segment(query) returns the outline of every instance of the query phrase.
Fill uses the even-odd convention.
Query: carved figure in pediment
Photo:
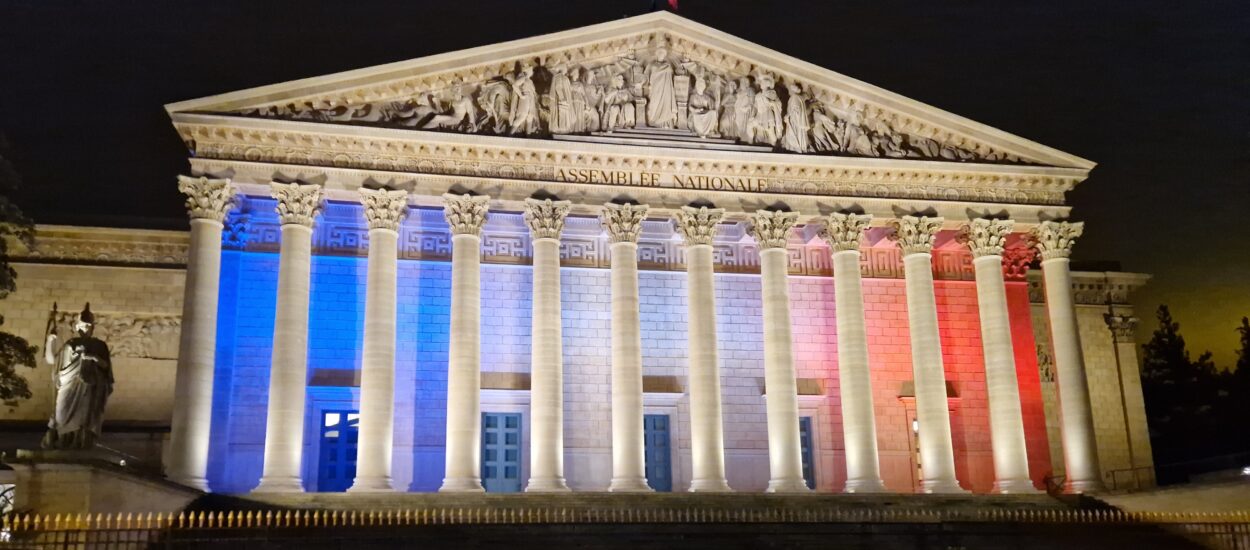
[[[820,103],[814,103],[811,110],[811,143],[813,150],[820,152],[841,151],[841,146],[835,136],[841,136],[837,120],[830,116],[825,106]]]
[[[511,85],[512,95],[510,103],[512,107],[509,132],[515,134],[533,135],[538,134],[541,130],[537,89],[533,81],[534,67],[529,64],[524,64],[516,74],[506,76]]]
[[[858,109],[852,108],[848,114],[848,120],[845,121],[842,134],[843,136],[844,151],[863,156],[877,156],[871,140],[862,124],[862,112]]]
[[[575,132],[579,116],[574,105],[572,84],[568,70],[562,63],[550,68],[552,75],[549,93],[550,101],[550,131],[554,134],[566,134]]]
[[[604,130],[609,132],[621,128],[635,128],[636,120],[634,94],[626,87],[624,74],[618,73],[612,76],[611,87],[606,94],[604,100],[604,111],[601,116],[604,122]]]
[[[798,83],[790,82],[787,85],[788,97],[785,116],[785,128],[781,143],[782,147],[789,151],[802,153],[810,150],[809,132],[811,128],[811,124],[808,118],[807,96]]]
[[[453,88],[450,104],[450,112],[435,115],[421,127],[425,129],[465,129],[471,132],[476,132],[478,128],[478,112],[477,107],[464,84],[459,84]]]
[[[734,105],[736,101],[737,83],[730,79],[724,86],[722,97],[719,102],[720,118],[718,124],[719,131],[722,136],[735,139],[739,137],[735,127],[735,118]]]
[[[644,87],[647,100],[646,113],[646,122],[648,126],[656,128],[676,128],[678,116],[677,109],[677,96],[674,84],[674,65],[668,60],[668,51],[664,45],[660,45],[656,50],[654,60],[647,64],[644,73]]]
[[[707,93],[707,86],[706,79],[701,76],[696,75],[694,91],[689,97],[688,104],[689,111],[687,119],[689,129],[701,137],[717,137],[717,126],[719,119],[712,96]]]
[[[755,93],[749,77],[744,76],[739,79],[735,98],[734,109],[734,135],[741,140],[748,141],[747,128],[754,112],[754,99]]]
[[[493,80],[482,85],[479,91],[477,101],[484,115],[478,126],[482,128],[490,128],[494,133],[501,134],[508,130],[510,122],[510,111],[511,89],[510,85],[507,81]]]
[[[779,97],[774,87],[774,79],[768,75],[761,75],[757,80],[760,90],[755,94],[753,114],[747,126],[746,141],[750,142],[776,146],[782,133],[783,126],[782,105]]]
[[[575,106],[580,93],[581,103],[579,114],[579,124],[582,131],[591,132],[598,132],[601,127],[601,105],[604,94],[603,88],[595,83],[595,72],[589,68],[583,71],[581,81],[574,83]]]
[[[397,120],[401,125],[409,127],[419,127],[431,116],[440,112],[440,110],[436,105],[436,101],[431,94],[426,93],[416,96],[407,109],[399,114],[401,118]]]

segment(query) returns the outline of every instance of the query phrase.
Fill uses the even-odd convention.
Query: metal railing
[[[693,526],[771,524],[823,526],[834,536],[851,533],[859,525],[893,526],[921,540],[956,540],[962,537],[998,537],[1003,540],[1021,539],[1066,528],[1084,532],[1138,536],[1145,540],[1171,534],[1211,548],[1250,549],[1250,511],[1226,513],[1200,513],[1124,512],[1112,509],[980,509],[970,510],[805,508],[616,508],[586,509],[543,507],[432,507],[416,509],[355,511],[339,510],[292,510],[123,514],[21,515],[5,516],[0,524],[0,546],[19,548],[189,548],[230,541],[311,541],[309,548],[350,547],[351,541],[368,540],[399,541],[450,526],[490,529],[494,526],[602,526],[644,524],[655,526],[678,524]]]

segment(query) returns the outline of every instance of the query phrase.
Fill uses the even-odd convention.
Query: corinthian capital
[[[1022,280],[1026,277],[1029,267],[1035,259],[1037,255],[1037,250],[1031,246],[1015,246],[1003,249],[1002,257],[1004,276],[1006,279],[1017,280]]]
[[[178,175],[178,190],[187,196],[185,203],[189,217],[193,219],[207,219],[223,223],[226,213],[231,209],[234,195],[234,191],[229,179],[223,179]]]
[[[271,182],[272,197],[278,200],[277,209],[282,225],[293,224],[312,227],[315,219],[322,206],[322,188],[318,185],[303,185],[294,182],[290,183]]]
[[[691,246],[704,244],[711,245],[715,232],[715,228],[724,216],[724,209],[685,206],[676,214],[675,221],[678,230],[683,237],[687,246]]]
[[[476,196],[467,194],[459,195],[448,193],[443,195],[444,201],[444,214],[453,235],[467,234],[468,235],[479,236],[488,215],[489,196]]]
[[[526,198],[523,218],[531,232],[531,238],[536,239],[550,238],[558,240],[564,227],[565,219],[571,208],[571,201],[554,201],[550,199],[544,199]]]
[[[644,220],[649,207],[645,205],[638,205],[606,203],[600,214],[600,221],[607,230],[611,243],[637,243]]]
[[[889,238],[897,242],[901,249],[904,256],[920,253],[930,253],[932,249],[936,236],[945,219],[938,217],[914,216],[906,215],[891,224],[895,232]]]
[[[1083,222],[1072,223],[1066,222],[1042,221],[1032,234],[1036,240],[1036,246],[1043,260],[1070,257],[1071,249],[1077,238],[1083,234]]]
[[[834,212],[826,218],[824,226],[820,229],[819,234],[822,239],[826,241],[834,252],[845,251],[859,251],[864,231],[869,225],[872,219],[872,215]]]
[[[369,189],[363,187],[359,189],[361,203],[364,207],[364,215],[367,221],[369,229],[383,229],[397,232],[400,224],[408,212],[407,204],[408,192],[403,190]]]
[[[1104,315],[1104,319],[1113,336],[1114,342],[1131,342],[1134,340],[1136,328],[1140,320],[1134,316],[1118,314],[1108,313]]]
[[[972,220],[960,236],[960,240],[970,248],[974,257],[991,256],[1002,256],[1007,236],[1011,233],[1014,224],[1013,220],[1006,220],[977,218]]]
[[[758,210],[751,217],[751,223],[750,232],[756,240],[761,251],[770,248],[786,248],[788,234],[795,224],[799,214],[795,212],[790,212]]]

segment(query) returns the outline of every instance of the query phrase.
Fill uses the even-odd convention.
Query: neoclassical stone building
[[[116,352],[118,391],[108,413],[114,444],[161,459],[170,479],[215,491],[548,491],[581,490],[1031,492],[1056,482],[1075,492],[1150,481],[1151,464],[1127,297],[1147,276],[1071,269],[1069,256],[1084,227],[1068,218],[1063,194],[1086,178],[1094,163],[931,107],[662,11],[560,33],[167,105],[190,154],[190,168],[176,182],[187,198],[190,233],[45,227],[40,245],[19,258],[22,313],[7,317],[17,332],[40,341],[50,299],[90,299]],[[51,393],[45,391],[9,414],[8,427],[47,417]]]

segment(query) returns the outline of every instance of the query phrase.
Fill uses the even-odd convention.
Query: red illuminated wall
[[[975,283],[970,281],[938,281],[935,288],[946,378],[953,383],[958,397],[951,400],[951,422],[958,478],[965,488],[978,492],[989,492],[994,480],[984,368]],[[899,398],[903,384],[913,379],[904,282],[898,279],[864,279],[864,294],[870,359],[882,473],[889,488],[900,492],[913,492],[913,466],[909,408],[915,413],[910,399]],[[819,414],[823,425],[832,426],[829,440],[820,442],[831,462],[824,470],[833,473],[832,489],[840,489],[845,480],[835,322],[833,282],[829,277],[794,282],[792,295],[797,365],[800,377],[821,379],[825,394],[832,396]],[[1007,288],[1031,475],[1037,486],[1051,470],[1026,283],[1009,282]]]

